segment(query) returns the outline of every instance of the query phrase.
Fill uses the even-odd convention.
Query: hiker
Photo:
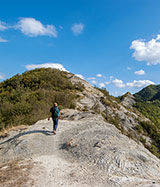
[[[54,103],[52,108],[50,110],[51,115],[53,122],[53,134],[56,134],[56,130],[58,125],[58,121],[60,113],[60,111],[58,107],[57,103]],[[48,120],[50,120],[50,116],[49,114]]]

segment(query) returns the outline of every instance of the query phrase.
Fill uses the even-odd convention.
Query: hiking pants
[[[52,118],[53,122],[53,129],[55,132],[58,126],[58,118]]]

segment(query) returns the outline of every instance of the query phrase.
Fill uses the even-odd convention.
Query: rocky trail
[[[74,159],[68,156],[64,148],[65,144],[64,139],[68,137],[67,132],[71,132],[73,126],[70,124],[74,122],[64,120],[60,120],[57,135],[54,135],[51,133],[52,129],[52,122],[47,120],[42,120],[24,130],[20,128],[15,131],[11,131],[7,138],[1,139],[0,144],[0,158],[1,163],[0,170],[0,186],[6,187],[13,186],[29,186],[46,187],[73,186],[103,186],[101,180],[102,178],[96,175],[95,168],[85,163],[79,163]],[[8,176],[9,171],[14,172]]]
[[[31,126],[10,131],[7,137],[0,139],[0,186],[7,187],[13,186],[18,187],[27,187],[31,186],[38,187],[57,187],[61,186],[72,187],[88,187],[105,186],[109,187],[116,186],[131,187],[133,186],[156,187],[160,186],[160,161],[141,145],[121,134],[119,130],[112,125],[104,121],[101,115],[95,114],[92,112],[81,112],[74,110],[67,110],[63,112],[63,118],[59,123],[57,134],[56,136],[51,133],[52,127],[52,122],[47,120],[42,120]]]

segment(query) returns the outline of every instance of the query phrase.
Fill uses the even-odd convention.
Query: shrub
[[[52,106],[55,101],[59,104],[60,108],[75,108],[75,104],[76,94],[77,90],[82,90],[83,86],[78,83],[75,87],[68,78],[66,73],[55,69],[47,68],[48,69],[41,68],[43,69],[38,69],[26,72],[21,75],[18,74],[11,78],[5,81],[0,83],[0,129],[11,127],[9,126],[28,124],[28,125],[32,124],[38,120],[46,118],[48,116],[50,107]]]

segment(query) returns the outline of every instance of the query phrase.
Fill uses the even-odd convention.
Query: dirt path
[[[61,186],[72,187],[88,187],[99,186],[103,186],[105,185],[103,184],[108,182],[103,179],[105,178],[97,176],[97,171],[93,170],[96,169],[91,165],[89,165],[85,163],[78,163],[71,159],[65,159],[65,157],[69,155],[65,154],[65,150],[64,150],[60,148],[64,142],[62,135],[66,132],[66,133],[69,131],[74,127],[70,124],[68,123],[73,123],[66,120],[61,120],[59,124],[59,127],[56,135],[50,136],[52,142],[52,146],[49,148],[53,150],[53,155],[46,155],[33,157],[33,162],[36,163],[34,168],[32,170],[30,177],[35,179],[34,180],[34,186],[37,187],[57,187]]]
[[[96,115],[91,113],[76,113],[76,110],[65,120],[60,120],[56,136],[52,134],[52,121],[42,120],[31,126],[26,129],[21,129],[14,131],[10,131],[9,136],[0,140],[0,187],[58,187],[62,186],[67,187],[111,187],[115,186],[122,187],[135,187],[133,186],[142,187],[156,187],[160,186],[160,181],[149,179],[147,177],[138,175],[123,175],[121,171],[121,164],[117,168],[117,163],[122,160],[123,162],[123,157],[117,157],[115,150],[119,148],[123,149],[131,143],[132,147],[138,146],[136,143],[119,134],[119,131],[112,125],[106,123],[102,120],[100,115]],[[106,155],[107,161],[111,158],[111,164],[109,163],[111,171],[107,173],[105,168],[108,163],[103,159]],[[108,150],[108,147],[114,147],[116,148],[103,153],[103,150]],[[101,167],[94,161],[99,161],[102,163]],[[70,151],[66,151],[67,146],[70,146]],[[72,150],[79,155],[72,155]],[[128,147],[126,153],[133,148]],[[132,154],[137,150],[133,150]],[[113,156],[109,156],[109,154],[113,154]],[[119,146],[116,145],[120,142]],[[152,171],[153,169],[153,163],[152,165]]]
[[[105,180],[99,176],[94,166],[84,162],[78,162],[74,159],[70,157],[66,150],[63,147],[66,139],[71,138],[69,132],[75,133],[74,128],[80,124],[73,122],[75,121],[61,120],[59,121],[59,125],[56,136],[51,133],[52,129],[52,121],[42,120],[24,130],[11,131],[8,137],[5,138],[0,141],[0,150],[1,148],[0,157],[0,161],[6,163],[0,164],[0,187],[31,187],[29,186],[38,187],[57,187],[61,186],[72,187],[83,187],[104,186]]]

